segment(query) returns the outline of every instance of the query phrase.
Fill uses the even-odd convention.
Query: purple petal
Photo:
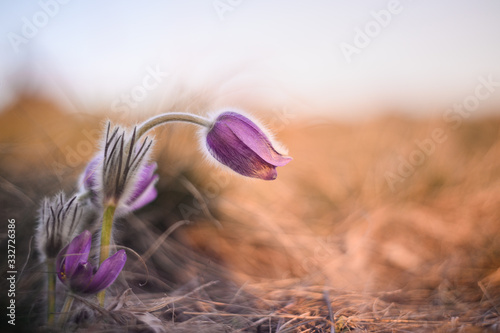
[[[248,147],[266,162],[275,166],[283,166],[290,162],[291,158],[280,154],[275,149],[269,139],[259,127],[249,119],[242,115],[234,112],[224,112],[216,119],[226,125],[228,130],[232,131],[236,137],[237,137]]]
[[[67,277],[70,278],[73,274],[77,268],[80,263],[85,263],[87,262],[91,246],[92,234],[86,230],[72,240],[68,246],[67,250],[64,255],[65,259],[64,266],[64,270]]]
[[[93,268],[90,263],[86,262],[87,263],[80,263],[74,272],[72,276],[68,279],[67,284],[72,291],[77,292],[85,292],[92,279],[93,272]]]
[[[129,204],[132,211],[134,211],[143,207],[153,201],[157,196],[157,191],[155,187],[156,182],[158,181],[159,177],[160,176],[156,175],[154,177],[147,188],[133,201]]]
[[[82,178],[83,180],[83,185],[86,190],[92,190],[94,189],[96,185],[97,169],[102,160],[102,156],[96,156],[89,162],[85,170]]]
[[[224,133],[219,131],[213,131],[208,134],[207,139],[207,147],[210,152],[218,161],[244,176],[259,178],[269,180],[276,178],[276,173],[275,166],[268,163],[263,160],[254,152],[245,145],[231,132]]]
[[[154,173],[157,168],[157,164],[156,163],[153,163],[146,165],[139,170],[139,174],[137,175],[138,179],[135,185],[135,188],[132,196],[131,197],[132,201],[136,198],[147,188],[154,177]]]
[[[274,180],[277,176],[276,166],[282,166],[289,162],[291,158],[280,155],[272,146],[269,140],[261,130],[255,124],[245,117],[233,112],[227,112],[220,115],[207,135],[207,146],[209,151],[218,161],[245,176],[269,180]]]
[[[135,186],[134,192],[130,198],[127,203],[131,208],[132,210],[136,210],[144,206],[152,201],[156,198],[157,194],[155,187],[154,187],[160,176],[154,174],[157,167],[157,163],[152,163],[147,165],[140,170],[139,178]]]
[[[95,293],[100,291],[106,288],[114,282],[122,270],[125,264],[126,260],[126,254],[124,250],[120,250],[112,256],[105,260],[100,266],[98,270],[90,283],[87,287],[85,291],[87,293]]]

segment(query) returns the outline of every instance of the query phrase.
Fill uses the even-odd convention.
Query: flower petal
[[[290,162],[291,158],[287,156],[284,156],[277,152],[273,146],[270,140],[266,135],[256,124],[246,117],[240,114],[233,112],[223,112],[216,120],[227,126],[227,128],[234,133],[234,135],[266,162],[275,166],[283,166]]]
[[[207,135],[206,140],[207,147],[212,156],[220,162],[241,175],[268,180],[273,180],[277,177],[276,167],[262,159],[258,154],[251,149],[243,142],[226,126],[220,123],[216,123],[212,129]]]
[[[139,171],[138,180],[135,185],[134,191],[127,203],[130,206],[131,210],[136,210],[144,206],[152,201],[156,198],[157,194],[155,187],[154,187],[160,176],[154,174],[157,168],[157,163],[152,163],[145,166]]]
[[[61,251],[59,255],[64,257],[64,261],[61,268],[61,261],[58,260],[59,264],[57,268],[58,270],[63,269],[65,274],[67,278],[70,278],[78,267],[79,264],[87,262],[91,246],[91,241],[92,237],[91,233],[87,230],[86,230],[73,239],[67,247],[65,252]]]
[[[102,160],[102,156],[96,156],[89,162],[86,168],[82,177],[82,179],[83,185],[86,190],[94,190],[96,185],[97,179],[97,171],[98,167]]]
[[[124,250],[120,250],[104,261],[100,266],[98,270],[87,287],[85,291],[87,293],[95,293],[100,291],[106,288],[114,282],[122,270],[125,264],[126,260],[126,254]]]
[[[151,181],[148,186],[139,196],[129,203],[130,207],[131,210],[134,211],[143,207],[153,201],[157,196],[157,191],[155,187],[155,185],[160,177],[156,174],[151,180]]]
[[[83,263],[80,263],[76,269],[71,277],[67,280],[67,284],[72,291],[79,293],[85,292],[88,286],[92,279],[93,272],[93,268],[91,264],[87,262]]]

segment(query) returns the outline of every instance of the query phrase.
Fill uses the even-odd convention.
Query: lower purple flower
[[[69,289],[76,293],[93,294],[105,289],[111,285],[116,279],[124,267],[127,258],[124,250],[120,250],[103,262],[95,273],[94,268],[88,261],[88,258],[91,246],[92,234],[86,230],[75,238],[65,247],[60,252],[57,257],[56,262],[57,275],[61,282],[66,285]]]

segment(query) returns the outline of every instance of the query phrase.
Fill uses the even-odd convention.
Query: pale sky
[[[91,1],[71,0],[9,1],[3,0],[0,5],[0,104],[4,105],[12,98],[13,84],[28,85],[31,89],[49,94],[68,106],[80,105],[86,108],[119,106],[129,102],[136,111],[149,107],[160,109],[165,97],[174,98],[172,91],[181,86],[196,93],[211,90],[213,107],[230,106],[298,109],[303,112],[327,112],[338,118],[363,116],[382,107],[400,107],[408,112],[430,113],[464,99],[475,92],[481,77],[500,82],[500,0],[460,1],[413,1],[409,0],[373,1],[260,1],[256,0],[132,1]],[[481,106],[500,105],[500,86],[481,102]]]

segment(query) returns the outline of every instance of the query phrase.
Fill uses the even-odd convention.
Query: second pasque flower
[[[103,150],[88,164],[82,179],[83,190],[89,194],[92,202],[98,206],[104,206],[112,205],[116,207],[118,216],[141,208],[155,199],[157,195],[155,185],[159,177],[155,173],[157,167],[156,163],[148,163],[148,157],[152,143],[152,139],[146,138],[141,142],[137,141],[135,127],[132,133],[128,134],[119,127],[115,127],[112,131],[108,125]]]

